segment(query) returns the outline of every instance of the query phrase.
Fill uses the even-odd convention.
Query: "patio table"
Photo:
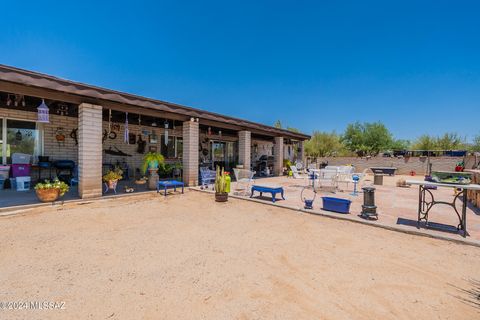
[[[157,193],[159,193],[161,188],[165,189],[164,190],[164,196],[168,195],[167,194],[167,189],[173,187],[175,192],[177,186],[182,188],[182,195],[184,192],[184,183],[179,181],[173,180],[167,180],[165,181],[158,181],[157,186]]]
[[[465,185],[457,184],[440,183],[427,181],[411,180],[406,180],[407,184],[419,186],[419,198],[418,211],[417,228],[419,228],[422,220],[426,221],[426,225],[428,228],[428,217],[430,209],[435,205],[440,204],[451,206],[459,219],[459,223],[457,226],[457,230],[462,231],[464,238],[467,234],[466,219],[467,197],[467,190],[480,190],[480,185],[476,184],[469,184]],[[427,186],[431,186],[460,189],[461,190],[454,198],[452,202],[440,201],[435,200],[433,193]],[[461,212],[457,211],[456,202],[461,196],[462,200],[462,208]],[[425,196],[428,194],[430,199]]]

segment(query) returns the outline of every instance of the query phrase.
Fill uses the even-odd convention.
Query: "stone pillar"
[[[184,183],[188,186],[194,186],[198,185],[199,159],[199,123],[194,121],[184,121],[183,124],[183,179]]]
[[[244,169],[250,169],[251,163],[251,132],[249,131],[240,131],[238,132],[239,140],[238,145],[239,164],[244,166]]]
[[[79,105],[78,116],[78,177],[79,181],[78,190],[80,198],[84,199],[98,197],[102,196],[102,106],[83,103]]]
[[[282,137],[275,137],[274,152],[274,176],[278,176],[282,175],[283,171],[283,160],[284,150],[283,152],[284,144],[284,138]]]

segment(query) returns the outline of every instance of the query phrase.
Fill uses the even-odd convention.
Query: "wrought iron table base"
[[[428,218],[429,212],[434,205],[441,204],[451,206],[454,210],[459,220],[459,224],[457,226],[457,230],[462,232],[465,238],[467,233],[466,226],[466,219],[467,197],[467,190],[460,187],[458,188],[463,190],[457,194],[456,194],[452,202],[440,201],[435,201],[434,195],[426,185],[419,185],[419,202],[418,213],[417,228],[420,228],[420,224],[423,219],[428,227]],[[456,206],[456,201],[462,196],[462,209],[461,214],[458,210]],[[427,193],[429,196],[431,201],[427,201]]]

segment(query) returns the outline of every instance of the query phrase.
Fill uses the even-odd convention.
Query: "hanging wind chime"
[[[164,125],[165,130],[164,135],[165,139],[164,137],[164,144],[167,145],[168,145],[168,131],[169,125],[168,120],[165,120]]]
[[[45,102],[43,98],[42,101],[40,105],[38,106],[37,111],[38,116],[37,121],[37,122],[42,123],[49,123],[49,109]]]
[[[126,112],[125,125],[124,138],[124,142],[127,144],[129,144],[129,136],[128,119],[128,112]]]
[[[108,134],[112,133],[111,132],[111,127],[112,115],[112,111],[113,110],[109,109],[109,114],[108,129]]]

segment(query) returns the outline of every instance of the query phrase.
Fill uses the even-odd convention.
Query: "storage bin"
[[[0,179],[4,179],[3,180],[10,178],[9,177],[10,166],[8,166],[0,165]]]
[[[30,164],[12,164],[12,177],[16,178],[17,177],[21,177],[30,176]]]
[[[31,155],[27,154],[19,153],[16,153],[12,154],[12,164],[28,164],[30,163]]]
[[[350,206],[351,202],[350,200],[331,197],[322,197],[323,203],[323,210],[331,211],[345,214],[349,213]]]
[[[31,179],[30,177],[16,177],[16,190],[19,191],[26,191],[30,189]]]

